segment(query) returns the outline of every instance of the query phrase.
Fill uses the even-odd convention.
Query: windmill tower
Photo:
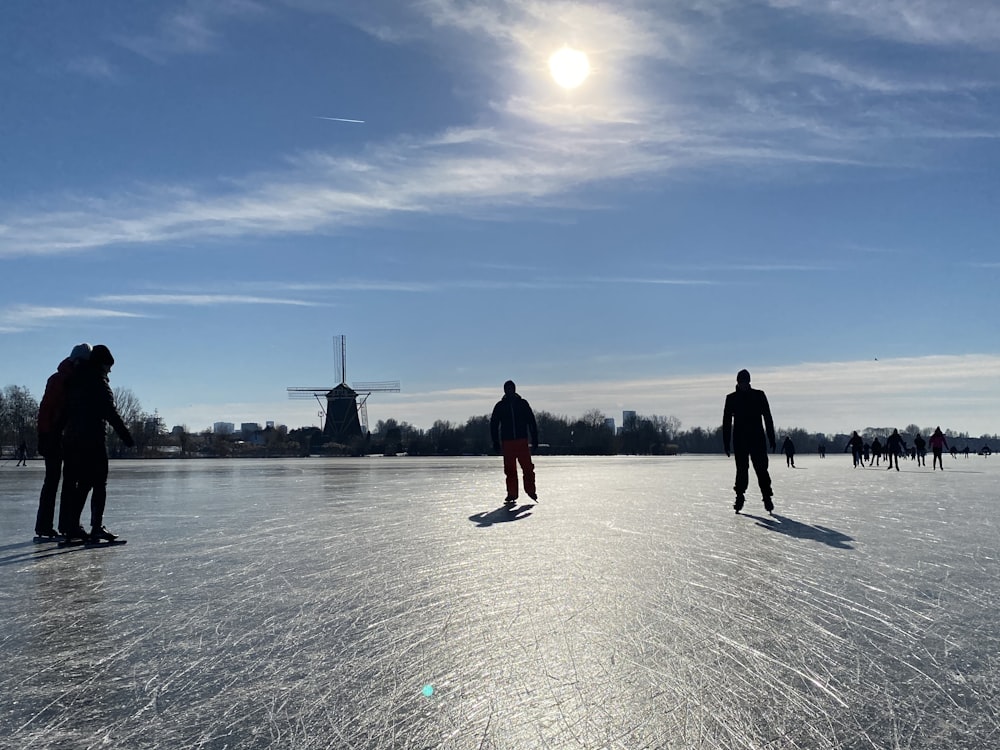
[[[367,409],[366,405],[368,397],[373,393],[400,392],[400,381],[355,382],[352,387],[347,384],[346,373],[346,338],[343,334],[334,337],[335,370],[339,372],[340,383],[332,388],[290,387],[286,389],[291,399],[306,399],[315,398],[320,404],[320,416],[325,419],[323,431],[332,441],[346,443],[352,438],[364,436],[368,431]],[[322,398],[326,400],[325,409]]]

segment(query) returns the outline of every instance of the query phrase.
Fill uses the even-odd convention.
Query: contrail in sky
[[[315,116],[319,119],[322,119],[332,121],[351,123],[365,123],[365,120],[343,118],[333,117],[319,116]]]

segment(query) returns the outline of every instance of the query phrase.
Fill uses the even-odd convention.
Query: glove
[[[726,450],[726,454],[727,458],[731,457],[731,452],[728,450]]]

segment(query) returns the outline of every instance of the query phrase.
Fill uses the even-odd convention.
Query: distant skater
[[[22,440],[18,448],[16,453],[18,460],[15,466],[27,466],[28,449],[26,442]]]
[[[853,431],[851,437],[848,441],[843,452],[852,451],[853,467],[857,469],[860,464],[863,468],[863,439],[858,435],[857,431]]]
[[[749,484],[749,465],[752,460],[765,509],[770,514],[774,509],[771,481],[768,471],[768,444],[772,452],[777,448],[772,417],[765,392],[750,387],[750,373],[744,369],[737,374],[736,390],[726,396],[722,426],[724,447],[727,457],[735,452],[736,474],[734,488],[736,496],[733,508],[738,513],[742,510],[745,500],[745,493]]]
[[[918,432],[914,438],[914,453],[918,466],[926,466],[926,442],[920,433]]]
[[[509,380],[504,383],[504,397],[494,405],[490,425],[491,435],[494,448],[497,452],[502,452],[507,494],[504,503],[508,505],[514,505],[519,495],[517,465],[522,468],[524,491],[533,500],[537,500],[534,468],[531,457],[531,451],[538,449],[538,430],[534,414],[528,402],[517,393],[514,381]]]
[[[55,528],[55,504],[63,467],[62,433],[65,422],[68,380],[79,363],[89,358],[91,349],[90,344],[82,343],[73,348],[69,357],[62,360],[52,375],[48,378],[39,407],[37,419],[37,431],[38,451],[44,458],[45,472],[40,494],[35,526],[35,536],[53,538],[59,535]],[[71,488],[64,482],[60,500],[61,504],[73,503]]]
[[[883,451],[883,447],[877,436],[875,437],[872,442],[870,450],[870,454],[869,467],[873,464],[876,466],[880,466],[880,461]]]
[[[97,344],[93,349],[88,359],[80,363],[69,379],[63,446],[64,454],[64,483],[70,483],[72,503],[64,501],[60,504],[59,529],[67,539],[98,540],[113,540],[118,537],[106,529],[103,520],[106,503],[109,466],[106,444],[106,424],[110,425],[128,448],[136,444],[116,408],[108,377],[115,360],[106,346]],[[92,531],[88,535],[80,524],[80,518],[89,493]]]
[[[933,455],[932,462],[932,470],[936,468],[939,463],[943,472],[943,450],[948,448],[947,441],[939,426],[938,426],[930,437],[929,442]]]
[[[794,445],[789,436],[786,436],[783,442],[781,450],[786,457],[786,466],[793,468],[795,468],[794,459],[795,450]]]
[[[826,454],[826,448],[825,444],[820,444],[818,447],[819,458],[825,458]]]
[[[891,470],[895,460],[895,468],[899,472],[899,457],[904,449],[906,451],[906,446],[901,435],[899,434],[898,429],[894,429],[892,434],[887,438],[885,451],[888,463],[887,470]]]

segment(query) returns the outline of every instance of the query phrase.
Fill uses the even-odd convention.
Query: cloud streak
[[[19,333],[51,325],[59,325],[69,321],[97,320],[102,319],[141,318],[146,316],[140,314],[100,308],[39,306],[29,305],[15,305],[5,308],[0,308],[0,334]]]

